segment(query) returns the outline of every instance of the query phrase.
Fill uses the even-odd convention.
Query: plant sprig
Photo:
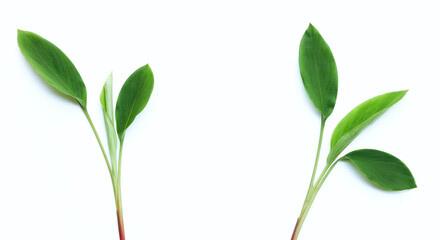
[[[79,73],[73,64],[69,59],[60,49],[50,42],[35,33],[18,30],[18,34],[17,38],[19,47],[24,56],[30,64],[47,83],[62,93],[75,99],[83,111],[94,133],[99,145],[106,163],[112,182],[116,204],[119,234],[120,240],[125,240],[125,235],[122,206],[121,187],[121,162],[123,145],[126,131],[139,113],[144,109],[148,102],[152,92],[154,83],[154,79],[152,71],[149,65],[142,66],[129,76],[122,87],[117,100],[115,111],[113,106],[112,85],[113,78],[111,74],[105,82],[100,97],[104,118],[107,136],[109,155],[107,154],[87,109],[87,93],[85,85]]]
[[[362,131],[376,120],[391,107],[405,96],[408,90],[387,93],[377,96],[366,101],[356,107],[343,118],[335,128],[331,137],[331,148],[327,158],[326,165],[315,182],[326,119],[332,114],[336,102],[338,85],[338,75],[335,61],[332,53],[328,45],[314,26],[310,24],[303,36],[300,44],[299,57],[300,72],[305,89],[314,105],[320,113],[321,117],[320,133],[314,167],[305,200],[291,239],[296,240],[307,215],[318,192],[328,176],[339,161],[344,160],[350,161],[368,180],[384,190],[396,191],[415,188],[416,184],[411,172],[403,162],[389,153],[373,149],[362,149],[353,151],[339,158],[342,152]]]

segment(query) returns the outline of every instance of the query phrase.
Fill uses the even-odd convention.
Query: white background
[[[140,66],[149,63],[155,75],[155,88],[147,106],[127,132],[124,149],[122,177],[124,212],[127,239],[166,240],[286,240],[290,238],[309,183],[319,132],[319,116],[303,88],[298,69],[298,50],[301,37],[310,22],[319,30],[333,51],[339,71],[339,89],[336,107],[326,126],[322,152],[322,163],[328,153],[331,133],[339,120],[355,106],[371,97],[390,91],[410,89],[405,97],[350,145],[345,152],[361,148],[375,148],[392,153],[407,164],[417,181],[418,189],[400,192],[385,192],[368,183],[350,163],[339,163],[327,180],[317,197],[301,232],[300,239],[308,240],[333,239],[440,239],[438,228],[439,218],[439,124],[440,14],[436,1],[321,1],[255,1],[233,0],[211,1],[109,1],[95,2],[90,1],[1,1],[0,6],[0,102],[1,106],[0,171],[0,238],[9,240],[58,239],[118,239],[114,200],[109,175],[94,136],[80,108],[47,85],[32,69],[21,54],[16,43],[16,28],[36,32],[55,44],[67,54],[81,74],[87,87],[89,112],[102,137],[106,138],[99,97],[104,80],[113,70],[116,96],[125,79]]]

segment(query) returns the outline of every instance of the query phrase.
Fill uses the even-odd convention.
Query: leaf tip
[[[408,190],[413,189],[418,187],[415,180],[414,175],[413,177],[412,173],[410,173],[411,175],[412,181],[408,184],[407,188],[401,190]]]
[[[148,72],[150,74],[151,74],[152,77],[151,80],[154,86],[154,75],[150,66],[148,65],[150,64],[147,64],[143,66],[144,70]]]
[[[384,190],[389,191],[402,191],[414,189],[418,187],[416,183],[415,182],[414,180],[413,182],[404,187],[392,189],[393,188],[383,188]]]
[[[315,26],[311,23],[309,23],[309,25],[306,31],[306,33],[313,34],[319,33]]]
[[[17,29],[17,41],[20,43],[21,40],[23,35],[27,32],[20,29]]]
[[[17,38],[19,39],[24,36],[26,35],[28,36],[34,33],[27,31],[19,29],[17,29]]]
[[[400,97],[399,100],[403,98],[407,93],[409,90],[410,89],[406,89],[406,90],[397,91],[396,93],[400,93]]]
[[[22,30],[17,28],[17,34],[23,34],[27,32],[27,31]]]
[[[151,71],[151,66],[150,68],[149,64],[146,64],[142,67],[144,68],[150,71]]]
[[[310,22],[305,32],[305,34],[310,34],[310,32],[312,32],[315,28]]]

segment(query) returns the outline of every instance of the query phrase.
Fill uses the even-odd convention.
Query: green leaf
[[[300,44],[299,57],[299,63],[300,71],[304,86],[315,107],[320,111],[325,120],[329,117],[333,110],[336,102],[338,86],[338,77],[336,65],[333,55],[329,47],[316,28],[311,23],[303,36]]]
[[[401,190],[416,188],[415,180],[412,174],[408,168],[401,160],[390,154],[378,150],[368,149],[363,149],[355,151],[349,153],[342,158],[350,160],[360,171],[365,177],[382,188],[386,190],[396,191]]]
[[[117,144],[117,137],[114,125],[113,97],[112,96],[113,93],[112,86],[113,77],[111,73],[104,84],[100,97],[100,100],[102,107],[107,135],[109,150],[111,161],[112,167],[115,172],[116,168]]]
[[[24,56],[31,65],[47,83],[62,93],[75,98],[82,107],[86,108],[87,97],[86,88],[82,79],[76,68],[66,55],[57,47],[53,44],[35,33],[18,30],[18,34],[17,38],[19,47]]]
[[[154,83],[154,79],[152,71],[148,64],[141,67],[137,70],[127,79],[122,88],[119,94],[116,105],[116,118],[117,132],[122,143],[126,130],[134,120],[137,115],[144,109],[147,104],[153,89]]]
[[[392,106],[405,96],[407,90],[403,91],[391,92],[377,96],[366,101],[356,107],[341,120],[334,130],[331,139],[331,149],[327,161],[330,165],[344,149],[367,127],[388,110]]]

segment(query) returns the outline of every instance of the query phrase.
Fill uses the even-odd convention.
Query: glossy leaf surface
[[[349,159],[366,178],[380,187],[386,190],[396,191],[401,190],[416,188],[415,180],[412,174],[406,165],[400,160],[394,156],[385,152],[371,149],[363,149],[348,153],[343,159]]]
[[[24,56],[30,64],[47,83],[62,93],[75,98],[83,108],[86,108],[87,97],[86,88],[82,79],[76,68],[66,55],[57,47],[53,44],[35,33],[18,30],[18,34],[17,38],[19,47]]]
[[[117,141],[117,137],[114,125],[115,124],[113,106],[113,90],[112,84],[113,86],[113,78],[111,73],[104,85],[100,96],[100,100],[103,112],[105,124],[107,135],[109,150],[113,170],[115,170],[116,162]]]
[[[300,71],[304,86],[315,107],[320,111],[325,120],[328,118],[332,112],[334,108],[337,96],[338,84],[338,77],[336,65],[333,55],[330,48],[315,27],[311,23],[303,36],[300,44],[299,57],[299,61]]]
[[[331,139],[331,150],[327,160],[330,165],[342,151],[369,125],[382,115],[392,106],[400,100],[406,94],[407,90],[403,91],[392,92],[380,95],[366,101],[356,107],[341,120],[334,130]]]
[[[118,99],[116,105],[116,118],[117,132],[120,140],[122,141],[126,130],[134,120],[137,115],[144,109],[147,104],[153,89],[154,83],[154,79],[153,74],[151,68],[147,65],[141,67],[137,70],[127,79],[122,88],[119,94]]]

